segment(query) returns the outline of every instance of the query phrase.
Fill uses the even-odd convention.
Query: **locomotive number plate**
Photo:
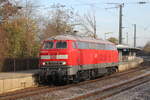
[[[42,54],[41,59],[50,59],[50,55],[43,55]]]

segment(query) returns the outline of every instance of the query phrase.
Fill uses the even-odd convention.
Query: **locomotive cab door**
[[[77,51],[77,62],[80,67],[81,68],[83,64],[83,50],[81,48],[82,44],[81,46],[79,41],[76,41],[78,42],[74,42],[76,43]]]
[[[80,49],[79,51],[78,46],[76,42],[74,41],[72,44],[72,45],[74,49],[74,55],[73,55],[76,61],[75,60],[76,64],[77,65],[79,66],[81,64],[80,53]]]

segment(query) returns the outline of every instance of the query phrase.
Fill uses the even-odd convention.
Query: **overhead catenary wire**
[[[71,4],[71,3],[66,6],[66,7],[79,6],[87,6],[91,7],[92,6],[96,8],[101,8],[101,10],[106,10],[106,7],[103,7],[100,5],[106,5],[107,7],[107,3],[108,5],[109,3],[103,2],[93,2],[89,3],[79,2],[79,1],[75,4]],[[41,10],[45,9],[44,10],[48,9],[52,9],[52,7],[47,5],[48,6],[42,5],[36,5],[31,7],[34,9],[40,9],[38,10],[43,9]],[[143,4],[150,3],[149,1],[141,1],[143,2],[139,1],[141,2],[124,2],[125,5],[135,4],[133,5],[138,4]],[[145,27],[144,27],[141,25],[137,25],[140,26],[141,26],[143,27],[140,27],[140,28],[145,29]],[[115,4],[119,4],[121,2],[117,3],[113,3]],[[147,31],[149,30],[144,30]],[[62,5],[64,5],[63,3]],[[115,8],[117,8],[116,6]],[[131,24],[133,24],[132,22]],[[111,1],[110,3],[111,4]]]

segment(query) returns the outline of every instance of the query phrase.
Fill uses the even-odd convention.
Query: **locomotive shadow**
[[[57,78],[53,79],[55,78],[48,77],[48,79],[46,80],[42,80],[39,78],[39,74],[38,77],[36,81],[41,87],[41,85],[48,86],[62,86],[70,84],[73,84],[70,82],[62,80],[58,80]]]
[[[37,81],[40,86],[42,85],[43,87],[43,85],[46,86],[63,86],[73,84],[77,84],[88,81],[97,79],[102,78],[106,76],[110,75],[112,74],[106,74],[108,73],[104,74],[100,76],[94,78],[88,79],[81,79],[74,81],[61,80],[57,80],[57,77],[56,80],[54,80],[49,77],[49,79],[47,80],[39,81],[39,78],[38,80],[38,81]]]

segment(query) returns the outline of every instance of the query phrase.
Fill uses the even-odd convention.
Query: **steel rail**
[[[100,89],[96,91],[89,93],[88,93],[84,95],[79,96],[71,99],[69,100],[82,100],[90,98],[93,98],[93,100],[95,96],[95,98],[99,98],[95,100],[102,100],[117,94],[126,90],[130,89],[134,87],[150,81],[150,74],[143,76],[139,78],[129,81],[124,82],[119,84],[104,88],[105,89]]]
[[[0,95],[0,100],[14,100],[19,98],[23,98],[29,96],[33,96],[35,95],[47,93],[53,91],[66,89],[71,87],[80,86],[86,84],[88,84],[94,82],[101,81],[107,79],[112,78],[126,74],[131,73],[144,69],[148,68],[146,67],[138,67],[131,69],[127,71],[115,73],[111,75],[100,78],[94,80],[90,80],[78,83],[79,84],[71,84],[63,86],[54,86],[46,87],[48,86],[44,87],[39,87],[31,89],[29,88],[30,89],[21,90],[14,92],[10,93],[6,94],[8,93]]]

